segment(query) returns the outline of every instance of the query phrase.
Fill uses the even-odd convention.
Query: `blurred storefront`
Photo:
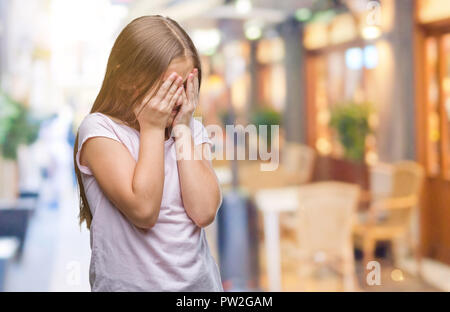
[[[412,68],[397,66],[402,61],[412,63],[412,55],[402,51],[412,48],[410,42],[408,47],[397,41],[398,33],[408,36],[406,26],[412,23],[412,16],[408,16],[406,12],[412,12],[413,2],[404,7],[396,1],[385,0],[381,2],[370,11],[364,6],[349,6],[352,10],[337,14],[333,11],[323,12],[321,18],[305,25],[304,44],[307,51],[306,60],[307,86],[307,105],[308,143],[316,148],[320,154],[338,158],[343,156],[344,152],[330,128],[330,121],[333,107],[348,103],[356,103],[370,106],[369,124],[371,131],[366,141],[365,152],[365,162],[370,165],[379,161],[392,161],[414,157],[414,136],[408,131],[407,116],[414,116],[413,97],[398,100],[398,96],[405,96],[407,88],[402,88],[400,84],[412,83],[411,79],[405,81],[405,77],[412,75]],[[409,42],[406,37],[403,42]],[[350,4],[358,1],[349,1]]]
[[[423,243],[423,250],[424,254],[441,261],[450,264],[450,229],[448,225],[450,218],[450,125],[450,3],[446,1],[426,0],[417,0],[415,33],[416,37],[416,87],[417,107],[416,130],[418,143],[417,150],[418,158],[425,168],[427,177],[422,207]]]
[[[448,67],[450,40],[450,7],[447,2],[435,0],[401,1],[382,0],[369,11],[366,6],[357,7],[358,1],[348,1],[350,12],[326,11],[317,19],[307,23],[304,28],[303,41],[306,52],[306,107],[307,141],[310,146],[315,147],[321,156],[319,161],[324,169],[319,174],[319,179],[336,178],[356,182],[369,189],[368,167],[379,162],[390,162],[405,159],[417,160],[426,168],[427,178],[420,215],[421,243],[423,255],[450,264],[450,232],[445,220],[449,220],[448,205],[450,161],[449,121],[450,117],[448,101],[450,85]],[[351,164],[344,160],[345,152],[336,135],[336,131],[330,128],[333,107],[350,103],[369,104],[372,108],[369,118],[370,133],[365,141],[365,166]]]

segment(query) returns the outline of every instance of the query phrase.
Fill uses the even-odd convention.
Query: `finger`
[[[171,111],[175,105],[178,101],[178,100],[183,93],[184,87],[182,86],[180,86],[176,91],[173,97],[170,99],[168,107]]]
[[[173,108],[171,106],[172,102],[171,101],[180,86],[181,82],[181,78],[178,78],[172,85],[168,91],[165,97],[159,102],[159,106],[164,110],[168,110]]]
[[[195,71],[194,82],[194,96],[195,94],[194,108],[197,104],[198,106],[199,92],[199,85],[198,74],[198,70],[196,67]]]
[[[187,86],[187,97],[189,101],[195,100],[194,99],[194,86],[193,82],[194,74],[192,73],[190,73],[188,77]]]
[[[188,108],[189,102],[186,95],[186,91],[184,89],[184,92],[182,92],[179,98],[179,102],[181,102],[181,103],[180,107],[181,106],[180,110],[183,111],[184,111],[184,110],[187,106]]]
[[[198,96],[199,88],[199,73],[197,68],[195,68],[194,71],[194,91]]]
[[[182,99],[183,103],[181,109],[182,110],[186,112],[186,111],[190,111],[191,109],[195,109],[195,107],[193,103],[193,101],[190,101],[187,96],[185,92],[182,96]]]
[[[185,94],[185,88],[183,85],[183,89],[182,92],[178,98],[177,103],[176,101],[175,106],[179,106],[183,105],[183,94]]]
[[[167,93],[170,89],[178,77],[179,77],[174,71],[169,77],[168,79],[164,81],[164,82],[159,89],[155,97],[156,98],[160,100],[164,99]]]
[[[167,93],[164,98],[163,101],[167,103],[170,103],[171,100],[177,91],[180,86],[181,84],[182,86],[182,80],[180,76],[172,85]]]
[[[182,101],[183,105],[188,105],[189,102],[187,97],[186,92],[183,92],[182,97]]]

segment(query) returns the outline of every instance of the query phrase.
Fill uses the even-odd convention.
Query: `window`
[[[347,101],[364,102],[371,102],[375,107],[379,99],[374,97],[372,90],[377,88],[372,83],[377,80],[374,72],[378,65],[378,48],[372,44],[365,46],[356,46],[345,49],[334,49],[313,56],[311,64],[312,68],[307,79],[313,79],[313,96],[312,100],[315,114],[309,118],[315,118],[313,131],[314,131],[315,146],[319,152],[324,155],[331,155],[337,157],[343,157],[343,151],[336,137],[328,126],[331,115],[331,109],[335,106]],[[376,148],[376,135],[370,135],[366,141],[366,161],[370,163],[376,162],[378,159]],[[377,116],[375,115],[370,117],[371,126],[376,127]]]

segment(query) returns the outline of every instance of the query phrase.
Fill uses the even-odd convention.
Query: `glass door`
[[[442,165],[443,177],[446,179],[450,179],[450,34],[446,34],[442,36],[441,43],[441,54],[442,60],[440,86],[441,84],[441,100],[440,111],[441,131],[442,133],[441,138],[442,160]]]
[[[450,33],[430,36],[426,40],[425,54],[426,58],[426,122],[427,169],[428,175],[434,177],[440,177],[446,179],[450,179]]]

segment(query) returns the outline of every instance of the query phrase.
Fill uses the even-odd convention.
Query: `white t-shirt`
[[[79,158],[84,142],[93,137],[105,137],[113,139],[125,145],[133,157],[137,162],[139,151],[139,132],[132,128],[114,121],[102,113],[93,113],[86,116],[79,128],[78,151],[76,158],[78,167],[82,173],[82,179],[86,195],[93,217],[90,230],[92,254],[90,268],[90,280],[92,291],[223,291],[219,270],[210,252],[204,230],[196,225],[187,215],[182,202],[174,139],[165,140],[165,178],[160,212],[156,224],[149,230],[138,229],[113,205],[103,193],[89,168],[80,164]],[[195,144],[210,143],[206,130],[200,122],[193,119],[191,128]]]

